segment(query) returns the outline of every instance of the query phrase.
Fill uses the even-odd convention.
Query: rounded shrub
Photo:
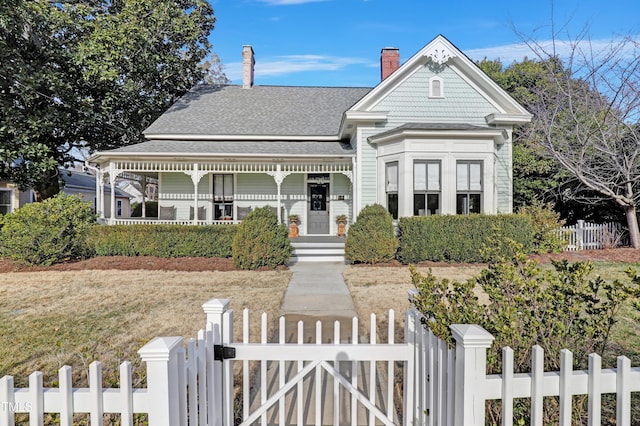
[[[293,249],[288,238],[288,230],[286,225],[279,224],[276,215],[269,207],[255,208],[243,221],[238,227],[232,243],[232,254],[234,265],[241,269],[254,270],[265,267],[273,269],[280,265],[284,265],[289,262]]]
[[[3,226],[0,232],[0,255],[17,261],[34,265],[42,265],[46,266],[66,260],[80,259],[91,256],[93,252],[86,240],[90,230],[96,223],[91,204],[83,201],[77,196],[70,196],[61,193],[44,201],[37,203],[28,204],[3,218]]]
[[[392,261],[394,258],[399,245],[399,242],[395,235],[395,231],[392,218],[384,207],[378,204],[365,206],[358,216],[356,222],[349,228],[345,245],[345,255],[346,259],[356,263],[361,263],[372,264]]]

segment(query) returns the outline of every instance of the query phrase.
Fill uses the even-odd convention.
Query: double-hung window
[[[456,173],[457,189],[456,208],[457,214],[462,214],[481,213],[482,195],[483,186],[482,177],[482,162],[478,161],[458,161]]]
[[[13,208],[12,197],[13,199],[13,190],[9,189],[0,189],[0,214],[7,214],[12,212]]]
[[[435,215],[440,213],[440,200],[441,184],[440,161],[414,161],[414,199],[413,214],[416,216]]]
[[[233,175],[229,174],[221,175],[223,174],[215,174],[213,178],[214,208],[214,220],[231,220],[233,215],[234,188],[233,187]]]
[[[398,163],[396,162],[386,163],[385,191],[386,191],[387,208],[393,219],[398,219]]]

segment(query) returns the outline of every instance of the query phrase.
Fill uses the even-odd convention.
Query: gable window
[[[213,175],[214,209],[214,220],[231,220],[233,216],[233,202],[234,200],[233,175],[229,174],[221,175],[223,174]]]
[[[481,213],[482,193],[482,162],[478,161],[459,161],[457,164],[457,174],[456,179],[457,183],[456,210],[457,214],[462,214]]]
[[[9,189],[0,189],[0,214],[7,214],[12,212],[13,208],[13,204],[12,200],[13,198],[13,190]]]
[[[440,98],[444,97],[443,86],[443,80],[439,77],[432,77],[429,81],[429,97],[432,98]]]
[[[387,208],[393,219],[398,219],[398,162],[386,163],[386,182],[385,187],[387,204]]]
[[[416,216],[435,215],[440,213],[440,196],[441,186],[440,182],[441,178],[439,161],[414,161],[414,201],[413,214]]]

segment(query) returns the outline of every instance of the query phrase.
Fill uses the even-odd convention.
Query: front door
[[[329,234],[329,183],[308,183],[308,204],[307,227],[307,234]]]

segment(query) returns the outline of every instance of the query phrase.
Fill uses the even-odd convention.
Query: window
[[[386,163],[386,182],[385,187],[387,202],[387,208],[393,219],[398,219],[398,165],[397,161],[392,163]]]
[[[432,77],[429,81],[429,97],[432,98],[440,98],[444,97],[443,90],[443,80],[439,77]]]
[[[416,216],[435,215],[440,213],[440,182],[441,178],[439,161],[414,161],[414,210],[413,214]]]
[[[123,205],[122,200],[116,200],[116,217],[122,217],[122,207]]]
[[[0,214],[4,214],[11,213],[13,209],[13,205],[12,201],[13,195],[13,190],[7,189],[0,189]]]
[[[482,193],[482,163],[477,161],[459,161],[457,164],[457,191],[456,208],[457,214],[481,213]]]
[[[231,220],[233,215],[233,202],[234,198],[233,179],[233,175],[225,175],[215,174],[213,178],[214,208],[214,220]]]

